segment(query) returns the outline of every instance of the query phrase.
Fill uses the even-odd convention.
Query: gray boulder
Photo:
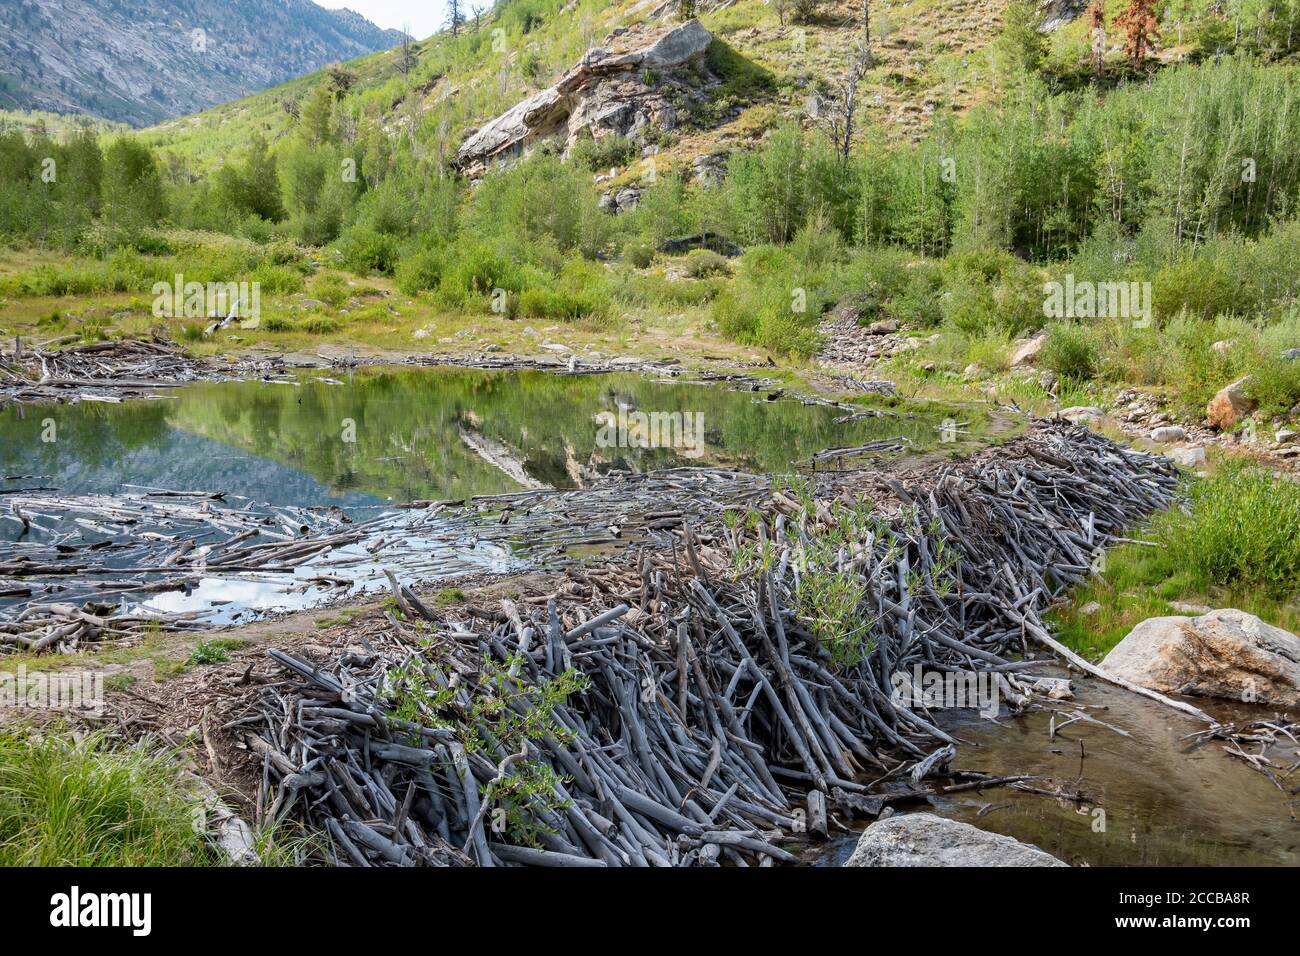
[[[986,831],[965,823],[948,819],[929,813],[897,814],[871,824],[863,833],[854,852],[845,865],[860,867],[930,867],[953,866],[1006,867],[1019,866],[1067,866],[1063,862],[1038,848],[1007,836]]]
[[[1290,707],[1300,706],[1300,637],[1261,621],[1258,617],[1236,609],[1221,609],[1193,618],[1175,616],[1150,618],[1137,625],[1103,660],[1100,668],[1115,676],[1166,694],[1203,696]]]

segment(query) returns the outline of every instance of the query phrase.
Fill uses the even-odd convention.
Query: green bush
[[[1284,417],[1290,415],[1290,410],[1300,404],[1300,360],[1290,360],[1271,355],[1252,368],[1245,386],[1248,395],[1259,403],[1259,409],[1264,415]]]
[[[1084,324],[1061,322],[1050,327],[1049,336],[1040,356],[1040,363],[1063,378],[1079,381],[1090,379],[1097,373],[1101,359],[1101,349],[1096,333]]]
[[[326,272],[319,277],[313,287],[313,296],[331,307],[336,309],[349,299],[352,293],[346,279],[340,274],[336,272]]]
[[[445,268],[442,250],[434,248],[422,248],[403,259],[396,268],[396,283],[399,289],[408,295],[414,295],[438,288]]]
[[[365,275],[376,273],[391,275],[398,261],[399,241],[394,235],[378,231],[372,227],[359,225],[351,228],[338,240],[337,247],[346,266],[354,272]]]
[[[604,137],[598,142],[588,135],[579,138],[572,149],[569,157],[570,161],[592,172],[603,172],[615,167],[622,167],[636,157],[638,152],[636,144],[627,137],[617,135]]]
[[[730,274],[730,265],[726,257],[707,249],[697,249],[692,251],[686,256],[685,265],[685,272],[692,277],[698,279],[720,274]]]
[[[1205,258],[1187,258],[1160,270],[1152,280],[1152,305],[1157,316],[1166,319],[1185,311],[1191,316],[1207,319],[1223,314],[1244,313],[1249,304],[1243,302],[1233,280],[1217,263]]]
[[[807,357],[815,353],[819,345],[818,325],[822,314],[834,299],[835,287],[834,275],[822,270],[805,269],[788,250],[770,246],[758,246],[747,251],[741,262],[737,280],[717,296],[712,305],[711,317],[721,334],[746,344],[761,346],[776,353]]]
[[[249,275],[249,281],[258,283],[262,294],[287,294],[302,291],[304,284],[304,277],[298,269],[285,265],[276,265],[269,262],[264,262],[256,267]]]
[[[553,279],[546,279],[521,290],[519,297],[519,309],[521,313],[538,318],[565,321],[607,317],[610,312],[610,297],[608,283],[602,266],[588,262],[579,257],[573,257],[566,261]]]
[[[655,253],[655,248],[648,242],[639,238],[635,238],[628,241],[623,247],[623,259],[638,269],[647,268],[652,263]]]
[[[1174,509],[1159,517],[1154,524],[1155,538],[1163,545],[1162,558],[1169,572],[1190,574],[1203,588],[1241,586],[1260,589],[1274,598],[1290,598],[1300,592],[1300,498],[1300,484],[1261,469],[1227,465],[1218,474],[1190,485],[1191,516]]]

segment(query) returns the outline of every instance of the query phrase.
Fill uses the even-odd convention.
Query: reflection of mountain
[[[15,482],[14,486],[51,485],[66,493],[90,494],[122,492],[129,483],[176,490],[222,491],[278,505],[301,504],[335,504],[346,507],[378,503],[376,498],[358,491],[346,490],[347,482],[331,482],[333,488],[314,477],[269,458],[250,454],[209,439],[166,426],[146,428],[147,442],[139,443],[140,433],[132,428],[131,412],[141,406],[126,406],[103,421],[65,422],[57,442],[40,442],[39,418],[20,422],[4,421],[4,444],[0,454],[0,470],[5,474],[49,475],[49,480]],[[92,434],[96,437],[93,445],[84,440]],[[57,409],[51,414],[62,415],[66,409]]]
[[[643,471],[668,466],[722,464],[758,471],[779,472],[825,447],[905,434],[922,443],[931,430],[928,424],[888,418],[834,426],[837,410],[790,401],[764,402],[751,393],[656,381],[629,374],[573,376],[452,369],[366,370],[345,386],[307,380],[299,387],[254,382],[201,384],[181,389],[167,402],[114,406],[62,407],[52,412],[62,424],[56,453],[47,448],[11,457],[16,466],[65,476],[84,490],[126,481],[178,488],[218,489],[283,503],[358,502],[367,494],[397,500],[456,498],[513,491],[525,485],[574,487],[612,469]],[[617,413],[620,407],[703,422],[704,454],[691,458],[672,448],[598,444],[598,413]],[[20,444],[39,445],[39,417],[20,422],[28,436]],[[0,462],[11,461],[7,436]],[[232,459],[232,448],[254,457]]]

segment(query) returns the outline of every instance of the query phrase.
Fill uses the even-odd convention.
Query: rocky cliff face
[[[350,10],[326,10],[307,0],[5,0],[0,3],[0,107],[89,114],[139,126],[194,112],[259,90],[336,61],[395,46],[402,37],[397,31],[384,31]]]
[[[528,97],[468,136],[458,151],[455,164],[465,175],[480,175],[491,163],[515,156],[542,140],[559,140],[567,153],[579,136],[590,135],[597,140],[619,134],[637,139],[650,129],[672,130],[679,124],[678,105],[708,96],[698,74],[703,56],[713,36],[695,20],[671,28],[648,31],[620,29],[607,38],[608,47],[593,48],[555,84]]]

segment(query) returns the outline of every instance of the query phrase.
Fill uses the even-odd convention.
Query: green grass
[[[17,729],[0,734],[0,866],[190,866],[211,863],[203,835],[193,827],[193,804],[184,797],[177,782],[177,766],[169,755],[144,744],[117,746],[105,733],[93,733],[77,739],[65,733]]]
[[[186,662],[187,666],[192,666],[223,663],[230,659],[229,652],[241,649],[249,646],[251,642],[243,639],[227,638],[219,638],[201,642],[194,648]]]
[[[1155,545],[1127,544],[1108,552],[1103,573],[1073,593],[1070,602],[1053,613],[1053,621],[1064,643],[1085,655],[1100,658],[1145,618],[1181,613],[1171,605],[1176,602],[1242,609],[1286,630],[1300,631],[1300,484],[1255,468],[1229,466],[1189,487],[1190,512],[1177,508],[1156,516],[1136,537]],[[1086,615],[1082,609],[1095,601],[1101,608]]]

